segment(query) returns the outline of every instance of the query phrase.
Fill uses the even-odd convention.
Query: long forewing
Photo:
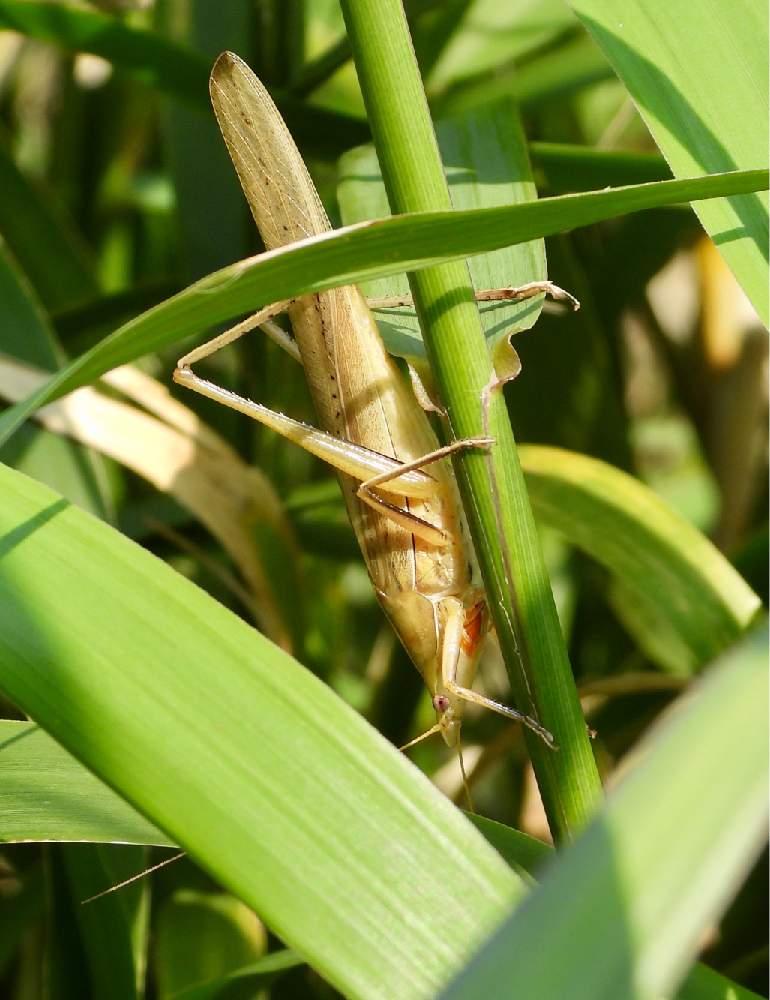
[[[265,246],[270,249],[328,231],[331,226],[297,147],[269,93],[247,65],[236,55],[225,51],[216,61],[210,79],[210,95],[219,126]]]

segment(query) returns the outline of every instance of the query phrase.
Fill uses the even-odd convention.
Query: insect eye
[[[444,695],[436,695],[433,700],[433,704],[436,711],[443,713],[449,708],[449,699]]]

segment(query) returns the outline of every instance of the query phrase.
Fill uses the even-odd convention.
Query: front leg
[[[552,749],[558,749],[552,733],[531,717],[479,693],[471,689],[463,687],[450,680],[446,685],[447,690],[459,699],[476,704],[495,712],[511,720],[519,722],[537,734]]]
[[[481,706],[522,724],[540,736],[549,747],[556,750],[556,745],[552,734],[533,718],[462,685],[457,682],[457,673],[462,645],[462,633],[465,623],[465,611],[461,602],[457,600],[456,605],[448,616],[444,631],[444,643],[442,653],[442,680],[445,691],[454,698]]]
[[[519,301],[534,297],[541,294],[549,295],[555,300],[568,302],[576,312],[580,307],[580,301],[569,292],[548,280],[530,282],[520,286],[513,286],[475,291],[474,295],[476,302],[505,301]],[[367,299],[368,308],[379,310],[413,306],[413,300],[410,294],[405,295],[387,297],[376,299]]]

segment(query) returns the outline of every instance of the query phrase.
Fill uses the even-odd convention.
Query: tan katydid
[[[438,721],[424,736],[439,732],[450,747],[458,744],[464,704],[471,701],[526,725],[552,746],[552,734],[534,719],[472,690],[479,654],[489,626],[484,592],[475,580],[475,559],[464,521],[452,468],[443,460],[459,449],[489,446],[490,438],[459,440],[441,448],[426,415],[387,352],[363,295],[357,287],[348,285],[273,305],[181,358],[174,374],[175,381],[256,419],[327,462],[338,471],[347,510],[380,603],[430,691]],[[243,61],[227,52],[216,61],[209,86],[216,117],[262,238],[267,250],[327,232],[331,227],[300,154],[269,94]],[[200,378],[190,367],[259,325],[302,361],[321,428],[310,427]],[[498,297],[515,299],[545,292],[570,298],[548,282],[503,291]],[[294,335],[293,341],[270,319],[283,310],[289,313]]]

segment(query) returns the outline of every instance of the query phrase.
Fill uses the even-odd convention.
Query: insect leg
[[[364,503],[400,524],[407,530],[432,544],[441,545],[446,539],[445,532],[422,519],[405,509],[391,504],[373,490],[377,487],[385,487],[388,492],[395,492],[408,497],[412,495],[408,489],[402,491],[400,485],[396,481],[408,473],[423,469],[427,465],[447,457],[456,452],[467,448],[484,447],[494,443],[494,439],[487,437],[459,439],[409,463],[400,463],[394,467],[362,481],[357,490],[357,496]],[[421,491],[416,496],[426,496],[425,492]]]
[[[417,474],[411,467],[403,467],[398,461],[300,422],[198,376],[187,364],[183,364],[174,371],[174,381],[204,396],[255,419],[326,462],[334,468],[358,480],[367,479],[375,472],[375,479],[384,474],[395,494],[405,496],[427,497],[437,485],[429,476]],[[446,539],[444,531],[373,492],[367,491],[361,494],[361,500],[414,534],[434,545],[442,545]]]
[[[374,491],[374,488],[385,486],[388,492],[398,492],[408,497],[412,494],[407,490],[401,491],[400,487],[394,483],[407,473],[420,470],[425,466],[466,448],[485,447],[495,442],[493,438],[475,438],[461,439],[427,454],[409,463],[404,463],[364,480],[357,489],[357,496],[364,503],[400,524],[408,531],[432,544],[439,545],[446,541],[445,532],[422,519],[405,509],[391,504]]]
[[[178,361],[177,370],[188,368],[194,363],[212,355],[257,327],[262,325],[265,332],[293,357],[299,361],[299,352],[292,338],[276,324],[271,321],[274,316],[286,311],[291,302],[285,301],[268,306],[226,331],[189,352]]]
[[[446,683],[447,690],[462,700],[482,706],[507,718],[519,722],[540,736],[550,748],[557,749],[552,733],[531,717],[470,689],[462,687],[453,682]]]
[[[408,463],[400,463],[393,469],[385,471],[363,481],[359,487],[359,498],[364,499],[361,492],[368,492],[373,488],[387,484],[409,472],[422,469],[429,464],[450,456],[456,452],[471,448],[484,448],[494,444],[494,438],[488,437],[465,438],[457,440]]]
[[[542,294],[550,295],[554,300],[567,301],[576,312],[580,307],[579,301],[570,293],[548,280],[531,282],[518,286],[510,286],[501,288],[477,290],[475,294],[475,301],[480,302],[515,300],[522,300]],[[410,294],[400,296],[394,296],[375,299],[367,299],[367,303],[370,309],[387,309],[413,306],[413,300]]]
[[[526,726],[539,735],[549,747],[555,748],[553,734],[531,717],[464,686],[457,683],[457,669],[459,661],[460,643],[464,621],[464,608],[458,600],[458,607],[448,616],[444,631],[444,648],[442,652],[442,677],[445,689],[451,694],[464,701],[479,705]]]
[[[572,307],[573,311],[579,310],[580,306],[579,300],[569,292],[548,280],[530,282],[520,286],[514,286],[503,288],[482,290],[475,293],[476,301],[481,302],[491,301],[522,300],[534,297],[541,294],[549,295],[555,300],[568,302]]]

